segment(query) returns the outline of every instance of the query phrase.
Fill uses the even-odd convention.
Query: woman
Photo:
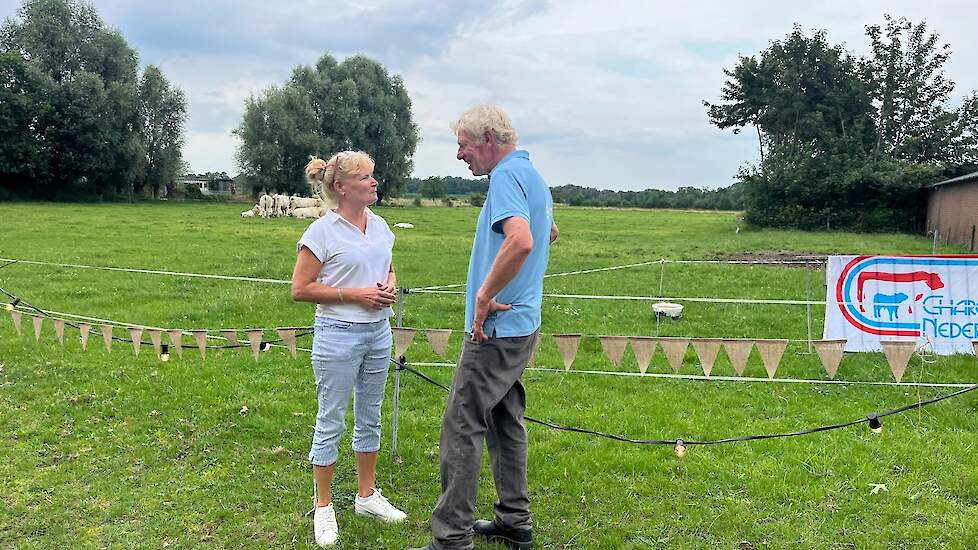
[[[321,546],[336,544],[338,532],[331,492],[339,440],[345,429],[344,417],[350,397],[354,397],[354,432],[352,445],[355,455],[359,489],[354,506],[357,513],[393,522],[402,521],[406,515],[390,504],[375,486],[377,453],[380,446],[380,414],[391,350],[392,336],[388,319],[395,299],[395,274],[391,259],[394,236],[385,221],[366,208],[377,201],[377,181],[373,176],[374,161],[364,152],[344,151],[332,156],[328,161],[313,157],[305,169],[307,178],[322,197],[336,206],[310,225],[297,244],[298,256],[292,279],[293,300],[317,303],[312,360],[317,389],[318,413],[310,457],[318,496],[314,518],[315,541]]]

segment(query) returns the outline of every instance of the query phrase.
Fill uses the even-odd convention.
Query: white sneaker
[[[338,536],[338,526],[336,520],[334,508],[332,502],[328,506],[315,508],[314,521],[314,530],[315,542],[320,546],[331,546],[336,543]]]
[[[358,494],[355,499],[355,512],[359,514],[374,517],[387,522],[401,522],[406,518],[406,514],[402,511],[396,508],[382,495],[380,490],[375,488],[373,494],[365,498],[361,497]]]

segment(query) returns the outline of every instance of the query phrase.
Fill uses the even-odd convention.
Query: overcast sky
[[[735,66],[739,55],[756,55],[772,39],[784,38],[796,21],[806,29],[826,28],[830,42],[842,42],[859,54],[867,49],[863,26],[882,22],[883,12],[927,22],[955,51],[945,71],[956,82],[955,103],[978,86],[978,43],[974,33],[978,4],[962,1],[860,1],[784,2],[780,1],[690,2],[540,0],[468,1],[367,0],[363,1],[257,0],[172,0],[167,1],[101,0],[93,2],[108,25],[118,28],[140,55],[141,65],[155,64],[188,95],[189,107],[184,155],[194,171],[239,172],[233,157],[238,141],[229,133],[240,122],[246,97],[287,79],[296,64],[312,65],[326,51],[338,58],[364,53],[403,76],[423,138],[416,151],[414,176],[469,175],[463,162],[455,160],[455,140],[447,126],[465,107],[490,100],[507,109],[522,136],[520,146],[527,150],[550,185],[574,184],[609,189],[675,188],[688,185],[713,188],[731,184],[739,166],[757,158],[756,138],[750,131],[738,136],[709,126],[702,100],[716,100],[724,80],[723,69]],[[0,16],[14,16],[20,1],[0,0]]]

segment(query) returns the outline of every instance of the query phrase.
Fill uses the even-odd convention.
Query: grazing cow
[[[311,207],[318,207],[323,206],[322,200],[318,198],[308,198],[293,195],[290,199],[288,211],[290,214],[295,209]]]
[[[274,216],[284,216],[288,214],[289,204],[289,197],[290,196],[286,195],[277,194],[272,197],[274,201]]]
[[[326,209],[322,207],[314,206],[313,207],[297,208],[291,212],[291,216],[298,218],[311,218],[318,219],[324,214]]]
[[[267,194],[262,194],[259,198],[258,206],[259,210],[258,214],[263,218],[267,218],[271,217],[274,213],[274,201],[273,197]]]
[[[873,302],[874,316],[879,317],[881,310],[886,310],[889,317],[889,321],[894,321],[897,315],[900,304],[908,299],[908,295],[902,293],[898,293],[891,295],[878,293],[873,296]]]
[[[259,205],[256,205],[251,209],[241,212],[240,216],[243,218],[252,218],[261,213],[261,209]]]

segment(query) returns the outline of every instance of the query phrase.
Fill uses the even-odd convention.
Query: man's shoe
[[[358,514],[374,517],[384,521],[394,523],[403,521],[406,517],[406,514],[392,505],[381,493],[379,489],[375,488],[373,494],[365,498],[361,498],[358,494],[355,498],[355,512]]]
[[[532,528],[507,528],[499,525],[493,521],[477,520],[473,526],[474,534],[481,536],[490,542],[500,543],[511,549],[527,550],[533,548],[532,537]]]
[[[421,547],[407,549],[410,550],[436,550],[432,543],[429,543],[428,545]]]
[[[338,536],[338,528],[332,503],[324,507],[316,507],[314,515],[314,533],[315,541],[318,545],[323,547],[332,546],[336,543]]]

